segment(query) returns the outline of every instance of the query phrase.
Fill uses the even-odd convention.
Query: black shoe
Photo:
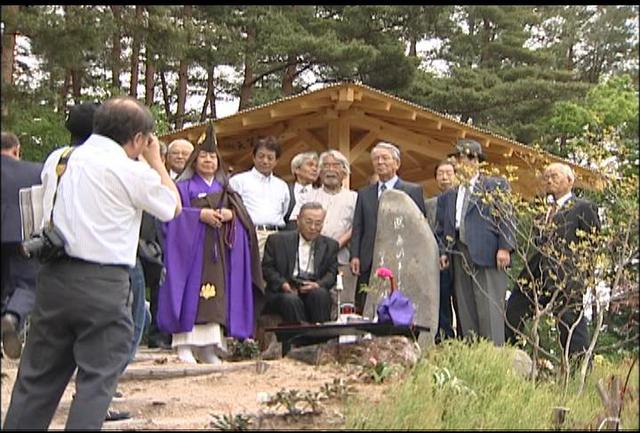
[[[167,350],[172,349],[172,344],[161,339],[149,339],[147,345],[148,348],[159,348]]]
[[[119,411],[111,409],[109,409],[105,417],[105,421],[116,421],[130,419],[131,417],[129,412],[125,411]]]
[[[17,317],[11,313],[7,313],[2,316],[1,323],[2,344],[4,351],[10,359],[17,359],[20,357],[22,349],[22,343],[18,334],[19,323]]]

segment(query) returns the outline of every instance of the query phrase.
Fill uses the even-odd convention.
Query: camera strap
[[[51,209],[51,213],[49,223],[50,226],[53,226],[53,211],[55,204],[57,196],[58,189],[62,175],[65,173],[68,163],[68,161],[72,153],[76,150],[77,146],[67,146],[62,152],[57,164],[55,170],[57,176],[57,180],[56,187],[53,198]]]

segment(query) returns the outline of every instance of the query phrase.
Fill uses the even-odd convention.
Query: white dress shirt
[[[280,227],[284,226],[284,216],[288,210],[289,202],[289,188],[285,182],[281,179],[272,174],[268,176],[261,174],[254,166],[251,170],[237,174],[231,177],[229,181],[230,186],[241,196],[254,225],[272,225]]]
[[[553,204],[555,203],[555,212],[557,213],[560,209],[573,195],[571,191],[570,191],[564,195],[556,200],[552,194],[547,197],[547,203],[549,204],[545,219],[546,222],[549,222],[551,213],[553,208],[554,208]]]
[[[456,200],[455,228],[459,229],[462,217],[462,210],[464,202],[464,197],[468,190],[466,186],[461,183],[458,187],[458,192]],[[479,177],[479,174],[475,174],[469,182],[469,190],[472,192]]]
[[[301,273],[311,274],[315,272],[314,263],[314,256],[312,248],[314,243],[306,240],[301,234],[299,237],[298,253],[297,260],[297,265],[294,270],[294,276],[298,276]]]
[[[177,204],[175,195],[161,183],[160,175],[145,162],[130,159],[120,145],[107,137],[93,134],[71,154],[65,171],[60,181],[53,211],[53,221],[66,240],[65,250],[69,256],[103,264],[135,265],[141,220],[143,210],[166,222],[173,218]],[[49,220],[57,181],[55,170],[62,148],[53,152],[46,161],[41,176],[45,190],[43,208],[43,225]]]
[[[320,203],[326,211],[323,227],[321,234],[337,240],[348,231],[352,229],[355,206],[357,199],[357,192],[342,187],[337,193],[333,194],[326,191],[322,188],[318,188],[309,195],[308,200]],[[349,253],[348,244],[338,252],[338,263],[342,265],[349,263]]]
[[[398,176],[396,175],[389,180],[385,182],[378,182],[378,199],[383,192],[382,188],[383,183],[385,186],[385,190],[388,189],[393,189],[398,180]]]
[[[296,202],[289,217],[289,220],[296,220],[302,205],[310,201],[309,198],[310,196],[315,190],[311,184],[305,185],[295,182],[293,189]]]

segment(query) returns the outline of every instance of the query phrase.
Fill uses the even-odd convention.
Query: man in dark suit
[[[264,312],[280,314],[284,323],[316,323],[330,321],[331,301],[330,290],[335,286],[338,264],[337,260],[338,244],[334,239],[321,235],[324,219],[326,213],[320,203],[310,201],[301,207],[297,224],[298,231],[285,231],[272,234],[267,238],[262,266],[266,287],[267,298]]]
[[[373,254],[377,223],[378,204],[380,195],[387,189],[394,189],[403,191],[411,197],[418,207],[422,214],[426,216],[426,212],[422,186],[405,181],[396,176],[401,162],[399,149],[392,144],[385,142],[380,142],[371,150],[371,158],[375,173],[379,180],[359,190],[355,208],[350,249],[351,257],[350,264],[352,273],[358,277],[355,301],[357,314],[362,314],[366,300],[366,292],[359,290],[361,285],[368,285],[372,268]]]
[[[22,350],[22,343],[19,337],[19,333],[34,305],[35,299],[35,287],[38,264],[34,259],[27,259],[18,251],[22,238],[21,219],[19,201],[19,189],[27,188],[41,183],[40,176],[43,164],[20,160],[20,144],[16,135],[8,132],[1,132],[1,206],[2,210],[1,229],[1,243],[2,253],[1,260],[2,284],[1,288],[2,306],[2,316],[1,323],[3,348],[8,357],[15,359],[19,358]]]
[[[441,250],[441,268],[446,269],[453,260],[454,289],[463,336],[468,337],[472,334],[492,340],[497,345],[504,344],[504,307],[507,283],[506,270],[510,263],[510,256],[515,247],[515,238],[511,212],[508,202],[502,199],[509,190],[509,183],[503,178],[483,176],[478,167],[485,158],[480,144],[474,140],[459,140],[456,146],[456,172],[461,181],[460,185],[445,192],[438,198],[437,219],[437,236]]]
[[[542,230],[534,241],[534,252],[523,269],[517,281],[517,285],[508,300],[506,315],[507,322],[506,337],[508,342],[515,343],[517,334],[514,329],[521,331],[527,318],[531,315],[533,306],[533,292],[537,290],[540,307],[544,308],[555,294],[554,309],[562,347],[566,347],[570,328],[577,322],[569,346],[569,355],[578,355],[586,351],[590,342],[589,332],[585,318],[580,316],[585,282],[592,276],[593,266],[584,266],[591,247],[589,242],[582,246],[576,246],[584,240],[589,241],[601,228],[596,206],[592,202],[575,197],[572,192],[575,176],[568,164],[552,163],[544,170],[544,179],[548,200],[547,211],[535,224]],[[581,231],[585,237],[581,237]]]
[[[457,303],[454,295],[453,280],[453,266],[440,270],[440,301],[438,327],[438,332],[435,337],[436,345],[444,339],[453,338],[456,336],[453,327],[453,315],[455,310],[457,335],[461,337],[462,333],[460,325]],[[455,175],[455,165],[452,159],[446,159],[439,162],[434,169],[434,175],[440,194],[425,200],[425,205],[427,212],[427,218],[432,231],[435,236],[436,230],[436,217],[438,196],[453,187],[457,187]]]

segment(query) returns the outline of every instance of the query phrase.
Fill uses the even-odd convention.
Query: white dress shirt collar
[[[266,176],[257,170],[254,166],[251,170],[252,175],[262,182],[270,182],[273,177],[273,173],[271,173],[267,176]]]

